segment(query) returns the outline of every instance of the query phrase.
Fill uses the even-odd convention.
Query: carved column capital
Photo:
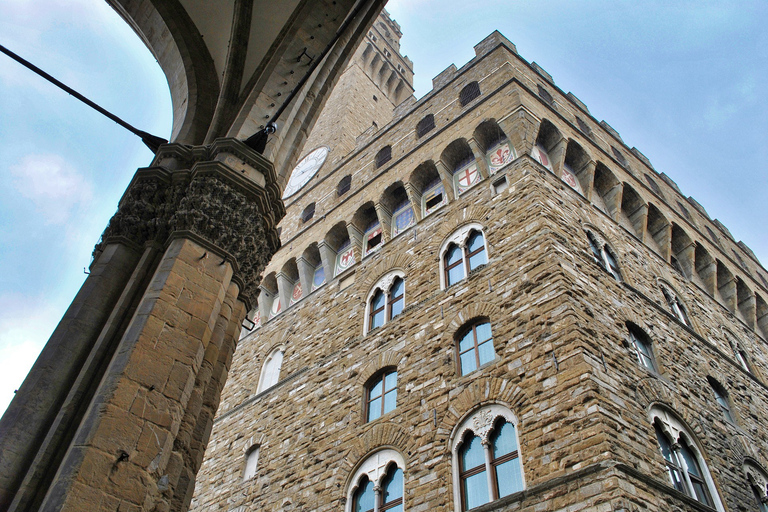
[[[115,241],[128,241],[139,246],[149,243],[167,244],[172,238],[193,236],[202,240],[225,260],[230,260],[235,270],[235,278],[241,285],[240,297],[250,309],[256,298],[261,273],[280,244],[276,226],[285,214],[273,164],[236,139],[219,139],[209,146],[189,147],[173,144],[161,147],[153,163],[157,166],[138,170],[93,253],[99,253],[105,245]]]

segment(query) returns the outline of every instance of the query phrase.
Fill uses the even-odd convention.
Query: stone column
[[[3,467],[2,480],[22,483],[2,489],[9,510],[75,511],[123,508],[150,511],[182,510],[189,501],[226,372],[246,312],[255,302],[261,273],[279,244],[275,226],[285,213],[272,164],[240,142],[230,138],[199,149],[173,145],[162,146],[151,168],[138,170],[98,246],[91,275],[57,330],[74,329],[63,345],[49,344],[50,357],[58,357],[50,384],[31,377],[25,383],[26,400],[46,399],[51,383],[61,387],[69,379],[68,397],[59,407],[52,399],[47,413],[57,419],[53,424],[40,426],[39,418],[29,439],[36,444],[33,448],[21,438],[27,466],[9,478]],[[28,428],[19,416],[9,416],[2,421],[2,430],[14,433]],[[77,354],[55,354],[66,345],[81,349]],[[101,269],[110,269],[108,283]]]

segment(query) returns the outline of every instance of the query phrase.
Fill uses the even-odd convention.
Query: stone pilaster
[[[43,408],[5,416],[0,427],[17,449],[4,453],[0,476],[3,503],[10,503],[9,510],[96,510],[104,507],[143,510],[182,510],[188,504],[228,367],[246,311],[255,303],[262,271],[279,246],[276,225],[285,213],[272,164],[237,140],[227,138],[206,147],[162,146],[151,167],[138,170],[95,250],[91,275],[60,325],[44,357],[25,384],[24,395],[29,403],[49,395],[52,386],[69,392],[66,398],[52,397]],[[8,410],[30,409],[19,400]],[[66,334],[76,325],[78,336]],[[22,436],[29,423],[36,428]],[[58,369],[50,373],[47,359]]]

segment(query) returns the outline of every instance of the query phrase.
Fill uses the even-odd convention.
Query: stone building
[[[399,27],[385,14],[378,18],[333,92],[284,193],[287,214],[280,225],[281,247],[265,270],[257,305],[250,313],[234,356],[192,502],[193,511],[299,510],[334,511],[586,510],[615,511],[768,511],[768,357],[768,274],[749,250],[634,147],[628,147],[610,124],[596,120],[574,94],[563,92],[542,68],[519,57],[513,44],[496,31],[475,47],[476,57],[459,69],[452,65],[433,79],[433,90],[417,101],[411,94],[412,64],[399,54]]]

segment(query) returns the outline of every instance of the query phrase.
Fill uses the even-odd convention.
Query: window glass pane
[[[378,290],[374,295],[372,299],[372,308],[374,311],[384,307],[385,296],[382,291]]]
[[[482,251],[469,257],[469,265],[471,271],[477,268],[482,265],[487,264],[487,260],[485,251],[483,249]]]
[[[446,265],[449,266],[456,263],[460,261],[462,256],[461,253],[461,249],[457,246],[454,245],[450,248],[449,248],[446,254]]]
[[[399,278],[395,280],[391,289],[390,294],[393,297],[397,297],[401,295],[403,295],[404,289],[404,280],[403,280]]]
[[[382,401],[381,397],[375,399],[370,401],[369,405],[368,416],[368,421],[375,420],[381,416],[381,407]]]
[[[495,353],[492,341],[488,341],[478,346],[479,358],[479,362],[481,366],[495,359]]]
[[[484,471],[480,473],[469,477],[464,480],[464,490],[465,510],[471,509],[489,502],[488,487],[486,472]]]
[[[468,241],[467,247],[469,252],[473,252],[478,249],[483,248],[484,244],[483,237],[480,233],[474,232],[470,237]]]
[[[493,455],[494,459],[498,458],[504,455],[508,454],[517,450],[517,444],[514,425],[505,421],[502,426],[497,431],[492,441],[493,445]]]
[[[465,352],[470,349],[474,346],[474,334],[471,328],[460,341],[459,344],[459,350],[461,353]]]
[[[325,276],[324,267],[320,264],[315,270],[313,278],[312,291],[320,287],[325,281]]]
[[[464,268],[462,264],[460,264],[455,267],[449,270],[448,275],[448,281],[447,285],[450,286],[460,281],[464,278]]]
[[[378,397],[380,397],[382,393],[382,380],[379,379],[371,389],[369,393],[370,398],[372,399]]]
[[[519,458],[518,457],[495,467],[499,494],[499,498],[523,490],[522,477]]]
[[[477,366],[475,356],[475,350],[470,351],[465,353],[460,356],[461,375],[465,375],[477,369]]]
[[[397,372],[392,372],[388,374],[387,374],[385,378],[385,388],[388,390],[395,389],[397,384]]]
[[[366,478],[365,479],[365,483],[361,482],[360,486],[356,492],[354,497],[353,510],[355,512],[366,512],[374,510],[374,496],[373,483]]]
[[[474,435],[465,439],[464,444],[461,449],[461,455],[462,471],[465,472],[478,466],[485,466],[485,460],[484,449],[480,437]]]
[[[491,324],[487,322],[475,325],[475,329],[477,336],[479,344],[480,343],[490,339],[492,337],[491,328]]]
[[[467,248],[469,256],[469,264],[470,270],[473,270],[479,266],[487,263],[487,260],[484,243],[483,234],[475,232],[469,239]]]
[[[386,393],[384,397],[384,413],[388,413],[396,408],[396,403],[397,393],[396,389]]]
[[[384,483],[383,488],[384,486],[383,499],[384,505],[403,497],[403,471],[399,468],[395,468],[393,472],[392,468],[388,473],[388,476]]]
[[[663,456],[667,461],[672,462],[674,461],[672,454],[671,446],[665,434],[663,433],[658,425],[654,425],[654,427],[658,443],[660,447]]]
[[[370,328],[373,329],[381,326],[384,324],[385,312],[383,309],[382,310],[375,314],[372,318],[371,324]]]
[[[680,451],[683,456],[687,467],[688,473],[697,477],[701,477],[701,474],[699,466],[694,454],[685,444],[684,442],[681,442],[681,446]]]
[[[402,313],[404,304],[404,298],[402,297],[391,304],[391,317],[393,318],[401,313]]]

